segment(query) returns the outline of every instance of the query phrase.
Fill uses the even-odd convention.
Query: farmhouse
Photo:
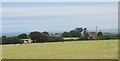
[[[95,32],[88,32],[90,40],[91,39],[92,39],[96,40],[97,38],[97,33]]]
[[[30,39],[20,39],[24,41],[24,43],[31,43],[33,41]]]

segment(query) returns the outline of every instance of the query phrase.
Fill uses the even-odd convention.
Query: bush
[[[119,37],[117,36],[104,36],[104,39],[119,39]]]
[[[46,32],[43,33],[39,32],[31,32],[29,35],[29,36],[31,39],[32,40],[34,41],[32,42],[42,42],[40,43],[47,42],[54,42],[63,40],[62,36],[57,35],[56,37],[56,35],[52,36],[50,36],[50,34]]]
[[[91,40],[87,37],[84,37],[82,36],[78,39],[83,40]]]
[[[63,37],[61,36],[49,36],[47,43],[48,42],[56,42],[63,41]]]
[[[10,37],[2,38],[2,44],[9,44],[20,43],[21,42],[20,38],[19,40],[17,36],[12,36],[14,37]]]
[[[97,37],[98,40],[106,40],[110,38],[102,37]]]

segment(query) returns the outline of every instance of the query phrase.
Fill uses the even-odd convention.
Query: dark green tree
[[[83,28],[75,28],[75,29],[70,31],[69,34],[70,32],[71,37],[80,37],[81,35],[82,30],[83,32]]]
[[[83,31],[83,36],[85,36],[87,32],[87,28],[84,28]]]
[[[33,43],[39,41],[40,37],[41,37],[40,32],[34,31],[36,32],[31,32],[29,35],[29,36],[31,39],[32,41],[33,39]]]
[[[71,37],[79,37],[80,36],[79,32],[72,30],[69,32]]]
[[[50,33],[46,31],[42,32],[45,34],[49,34]]]
[[[6,36],[2,36],[2,40],[5,40],[7,37]]]
[[[35,31],[36,32],[31,32],[29,35],[29,36],[31,39],[32,40],[34,41],[32,42],[44,42],[48,40],[49,35],[47,35],[43,33]]]
[[[27,34],[24,33],[17,36],[19,37],[17,38],[22,39],[26,39],[27,38]]]
[[[7,36],[6,38],[6,36],[2,36],[2,43],[5,43],[6,41]]]
[[[78,31],[80,34],[83,30],[82,26],[81,28],[75,28],[74,31]]]
[[[70,36],[69,32],[63,32],[62,36],[65,37],[70,37]]]
[[[101,32],[98,32],[97,36],[100,37],[104,36],[102,35],[104,34],[100,31]]]
[[[21,42],[21,41],[17,36],[14,36],[10,37],[3,37],[2,43],[5,44],[16,44]]]
[[[73,30],[72,29],[69,33],[71,37],[75,37],[75,31]]]
[[[97,33],[97,39],[104,39],[103,34],[101,31]]]

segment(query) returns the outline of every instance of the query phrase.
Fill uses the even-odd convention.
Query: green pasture
[[[78,40],[80,38],[78,37],[65,37],[62,39],[66,41],[67,40]]]
[[[57,42],[41,43],[34,43],[19,45],[21,44],[13,45],[14,44],[6,45],[2,45],[2,58],[5,59],[117,59],[118,57],[118,40],[92,40],[90,41],[73,41],[63,42],[65,43],[61,42]]]

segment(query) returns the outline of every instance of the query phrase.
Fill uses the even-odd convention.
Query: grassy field
[[[69,40],[78,40],[80,38],[78,37],[65,37],[62,39],[66,41]]]
[[[71,41],[62,43],[62,42],[45,43],[35,43],[19,45],[20,44],[16,45],[3,45],[2,54],[3,55],[2,58],[5,59],[117,59],[118,55],[118,40],[99,40],[95,41],[95,40],[93,41]]]

